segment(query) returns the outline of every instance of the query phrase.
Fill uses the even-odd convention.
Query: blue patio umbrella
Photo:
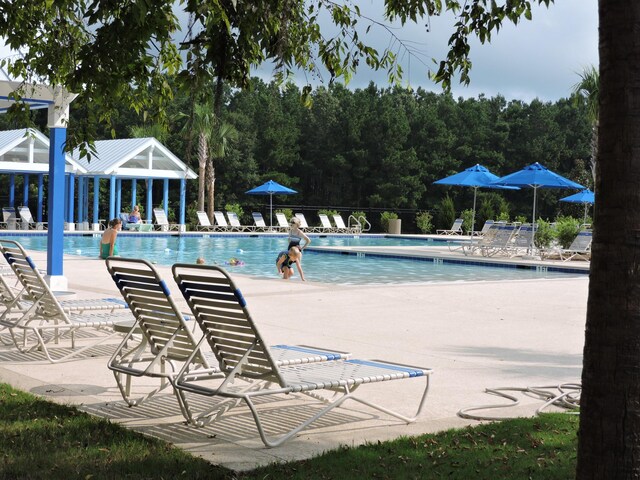
[[[503,177],[494,182],[494,185],[511,186],[526,187],[530,187],[534,189],[533,206],[532,223],[535,229],[536,219],[536,210],[537,188],[544,188],[579,189],[584,189],[585,187],[562,176],[550,170],[537,162],[526,167],[521,170]],[[532,253],[534,249],[534,236],[532,236],[531,246]]]
[[[272,199],[273,195],[289,195],[298,193],[298,192],[290,188],[284,186],[270,179],[269,181],[259,186],[245,192],[246,194],[255,195],[269,195],[270,199],[270,228],[272,228]]]
[[[594,193],[589,188],[577,193],[560,199],[561,202],[580,203],[584,204],[584,216],[583,223],[586,223],[587,212],[589,205],[595,204],[595,197]]]
[[[433,184],[460,186],[472,187],[474,191],[473,212],[471,229],[472,235],[474,230],[476,205],[477,189],[482,187],[485,188],[512,189],[519,189],[519,187],[495,185],[494,182],[500,178],[491,172],[485,167],[476,163],[475,166],[468,168],[463,171],[436,181]]]

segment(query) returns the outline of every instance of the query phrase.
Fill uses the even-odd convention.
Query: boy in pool
[[[288,251],[281,251],[278,255],[276,262],[276,265],[278,273],[284,279],[288,279],[292,277],[294,273],[293,264],[295,263],[302,281],[305,281],[304,274],[301,265],[301,257],[302,259],[301,251],[299,246],[291,246]]]

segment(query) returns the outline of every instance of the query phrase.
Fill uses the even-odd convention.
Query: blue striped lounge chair
[[[273,349],[265,342],[247,308],[245,299],[225,270],[215,266],[176,264],[172,267],[174,278],[187,302],[202,333],[202,343],[207,343],[216,356],[225,379],[221,383],[216,376],[212,382],[185,366],[175,378],[176,389],[211,398],[212,408],[195,416],[197,426],[201,426],[221,418],[239,404],[245,404],[251,412],[261,440],[268,448],[280,445],[335,408],[350,400],[380,411],[409,423],[416,419],[425,404],[432,370],[377,360],[351,360],[308,363],[286,366],[278,363]],[[414,415],[406,415],[371,402],[366,395],[355,394],[365,384],[402,379],[424,379],[425,386]],[[270,396],[302,392],[323,406],[316,414],[305,415],[306,407],[294,413],[289,410],[279,413],[273,408],[263,410],[264,400]],[[267,416],[280,427],[295,420],[297,424],[287,432],[276,438],[270,436],[265,429],[263,416]],[[394,381],[392,395],[398,395]],[[278,423],[278,414],[282,415],[283,421]],[[247,385],[241,389],[240,382]],[[330,394],[326,398],[321,393]]]

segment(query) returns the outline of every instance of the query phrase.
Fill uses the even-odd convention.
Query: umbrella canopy
[[[593,193],[590,189],[585,189],[585,190],[569,196],[560,199],[560,201],[565,202],[576,203],[593,204],[595,201],[594,191]]]
[[[587,213],[589,205],[595,204],[595,197],[594,193],[590,189],[586,189],[573,195],[568,196],[560,199],[561,202],[580,203],[584,204],[584,214],[583,223],[586,223]]]
[[[246,194],[255,195],[269,195],[270,199],[270,229],[272,226],[272,199],[273,195],[289,195],[299,193],[292,189],[282,185],[272,180],[270,180],[265,183],[259,186],[245,192]]]
[[[434,184],[471,187],[474,189],[473,213],[471,229],[472,235],[474,230],[476,205],[477,189],[482,187],[487,188],[510,189],[519,189],[519,187],[497,185],[493,184],[500,178],[481,165],[477,164],[476,165],[458,173],[433,182]]]
[[[537,188],[544,188],[579,189],[584,189],[585,187],[562,176],[549,170],[537,162],[526,167],[521,170],[503,177],[494,182],[495,185],[509,186],[530,187],[534,189],[532,224],[535,230],[536,220],[536,206]],[[531,245],[531,250],[533,253],[534,245],[534,236],[532,236]]]

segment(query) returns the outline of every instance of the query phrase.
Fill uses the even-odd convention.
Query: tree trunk
[[[208,166],[206,174],[207,180],[208,204],[208,216],[213,224],[214,213],[215,207],[214,201],[215,187],[215,169],[211,161]]]
[[[205,180],[208,152],[208,146],[207,137],[201,133],[199,136],[198,149],[199,179],[198,188],[198,211],[205,211]]]
[[[640,2],[616,0],[599,0],[600,102],[596,187],[597,207],[595,211],[593,243],[583,365],[577,479],[623,479],[640,478],[640,187],[640,37],[637,32],[640,21]]]

